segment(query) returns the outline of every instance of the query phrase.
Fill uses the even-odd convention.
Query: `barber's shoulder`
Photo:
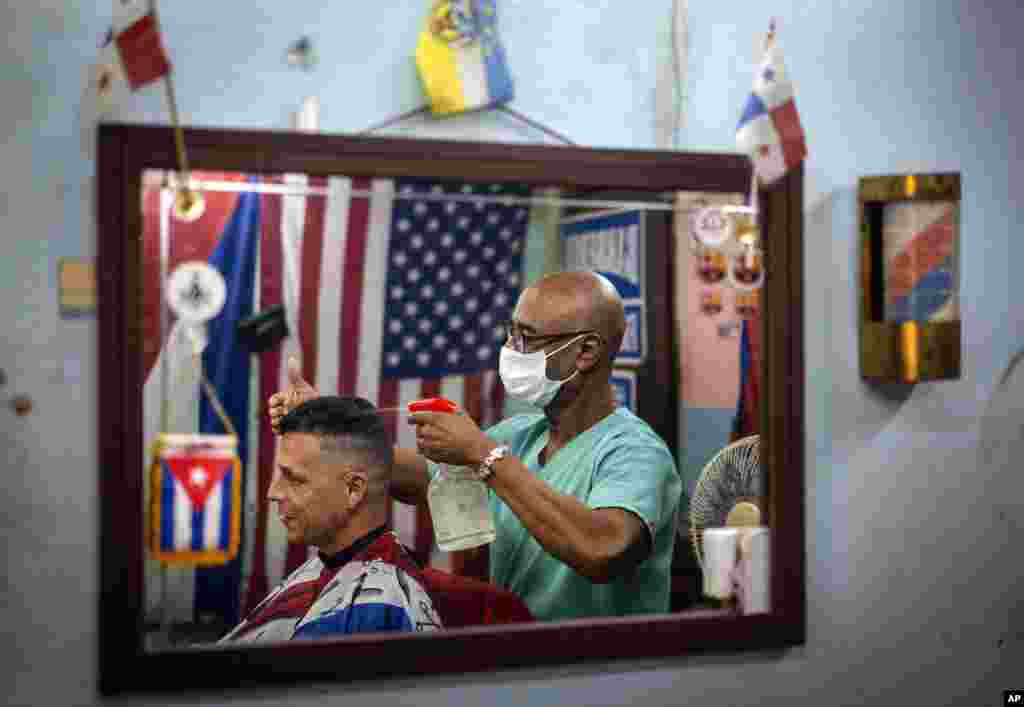
[[[664,441],[661,437],[647,422],[625,407],[618,407],[613,414],[611,434],[622,438],[641,439],[663,445]]]
[[[607,434],[602,435],[596,450],[600,458],[616,452],[627,452],[631,449],[642,448],[648,451],[655,450],[665,456],[667,461],[674,465],[674,460],[664,439],[645,421],[627,409],[620,407],[613,414],[612,424]]]

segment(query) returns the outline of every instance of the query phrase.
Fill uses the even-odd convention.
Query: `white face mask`
[[[501,348],[499,360],[499,375],[508,394],[513,398],[543,409],[554,399],[561,387],[575,376],[578,370],[564,380],[552,381],[546,376],[546,360],[587,335],[583,334],[576,337],[563,346],[547,354],[543,350],[530,353],[522,353],[506,346]]]

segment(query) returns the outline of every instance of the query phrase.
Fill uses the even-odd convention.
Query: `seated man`
[[[222,638],[221,642],[267,642],[306,638],[332,637],[361,632],[386,631],[420,631],[440,628],[441,623],[420,570],[387,525],[393,455],[387,433],[372,404],[359,398],[324,396],[299,405],[280,421],[280,447],[268,498],[277,503],[280,521],[286,526],[289,542],[315,546],[319,552],[282,581],[238,626]]]

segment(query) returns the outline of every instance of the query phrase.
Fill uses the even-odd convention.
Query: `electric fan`
[[[762,524],[762,507],[765,491],[759,452],[759,435],[752,435],[731,443],[717,453],[703,468],[690,505],[689,518],[689,532],[693,550],[699,564],[703,568],[703,532],[705,528],[754,526]]]

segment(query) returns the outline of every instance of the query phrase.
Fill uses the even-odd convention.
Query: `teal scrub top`
[[[673,458],[663,440],[644,422],[625,408],[620,408],[572,440],[542,466],[537,457],[548,441],[549,426],[544,414],[517,415],[485,431],[496,442],[509,445],[510,454],[518,458],[532,473],[561,493],[573,496],[590,508],[622,508],[636,514],[647,528],[652,544],[651,554],[630,574],[604,584],[595,584],[544,550],[493,490],[489,492],[497,537],[490,547],[491,581],[519,595],[537,619],[548,620],[669,612],[671,569],[682,483]]]

